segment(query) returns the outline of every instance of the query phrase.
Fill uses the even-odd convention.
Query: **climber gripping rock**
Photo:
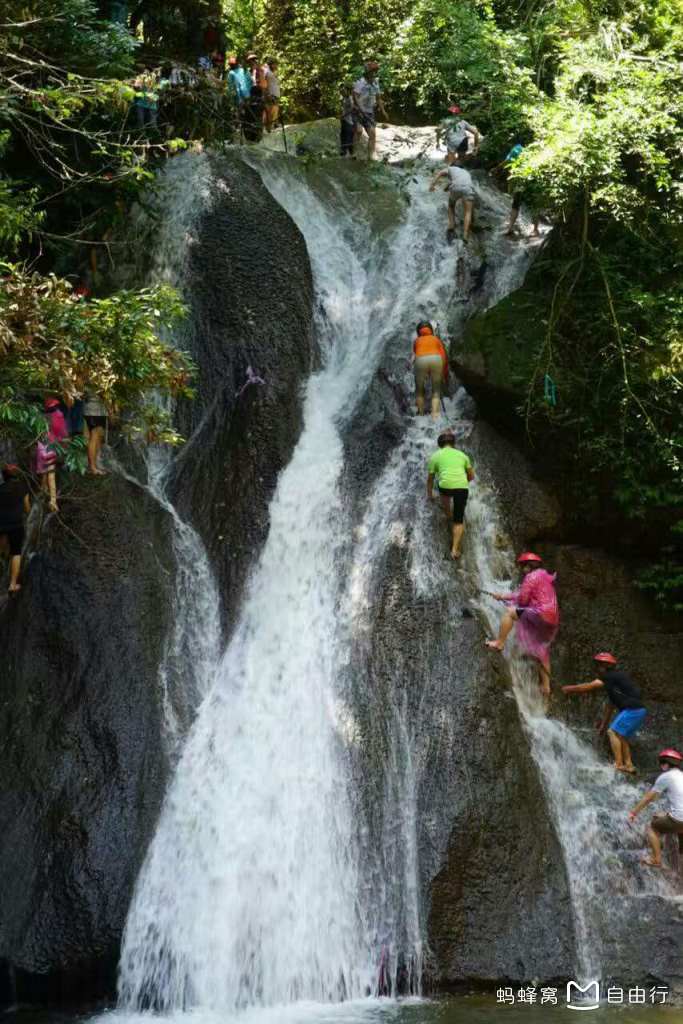
[[[461,557],[461,548],[464,531],[464,515],[469,493],[469,484],[474,478],[474,471],[469,457],[463,452],[455,448],[455,435],[450,430],[438,435],[438,450],[430,457],[428,465],[427,497],[430,502],[433,498],[433,485],[436,477],[443,508],[448,518],[452,518],[452,530],[451,556],[455,561]]]
[[[669,834],[677,836],[680,856],[683,856],[683,755],[677,750],[669,748],[662,751],[659,756],[660,774],[651,788],[635,806],[628,815],[630,823],[634,822],[636,817],[647,805],[663,796],[667,798],[667,813],[653,815],[647,835],[651,856],[641,861],[644,865],[655,868],[662,867],[662,849],[661,836]]]
[[[435,335],[431,323],[421,320],[416,326],[417,336],[414,341],[412,358],[415,381],[417,415],[425,414],[425,389],[427,379],[431,381],[431,411],[433,420],[440,416],[442,387],[448,381],[448,357],[442,341]]]
[[[450,244],[455,236],[455,211],[458,202],[463,201],[463,241],[468,242],[471,229],[474,205],[476,197],[473,180],[468,170],[458,165],[450,152],[445,158],[449,166],[436,172],[429,186],[429,192],[434,191],[439,180],[444,177],[448,177],[448,222],[447,239]]]
[[[561,687],[564,694],[580,694],[602,689],[606,691],[608,699],[602,720],[597,724],[598,732],[603,736],[606,730],[614,757],[616,770],[632,775],[637,771],[633,764],[630,746],[628,740],[639,731],[645,720],[647,713],[642,701],[640,690],[626,673],[617,669],[618,662],[614,655],[608,652],[600,652],[593,657],[597,677],[592,682]]]
[[[502,652],[511,631],[516,624],[516,638],[524,653],[536,660],[538,666],[540,689],[545,698],[550,697],[550,648],[556,636],[559,624],[559,610],[554,584],[556,576],[543,569],[541,557],[531,552],[524,552],[516,559],[524,576],[519,590],[508,594],[492,593],[493,598],[511,605],[501,621],[498,639],[486,641],[489,648]]]

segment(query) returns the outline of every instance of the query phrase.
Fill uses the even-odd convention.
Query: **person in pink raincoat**
[[[47,422],[47,431],[38,441],[35,454],[35,470],[40,479],[41,490],[48,494],[50,511],[58,512],[56,477],[56,471],[58,460],[57,453],[54,448],[55,444],[62,445],[67,441],[69,436],[64,415],[60,407],[59,399],[54,398],[46,398],[44,405]]]
[[[520,588],[511,594],[494,593],[493,597],[512,606],[503,617],[497,639],[487,641],[487,647],[502,652],[512,628],[516,623],[516,638],[524,653],[534,658],[538,664],[540,688],[545,698],[550,697],[550,648],[555,638],[559,624],[559,610],[554,586],[555,576],[541,567],[543,559],[531,552],[525,552],[516,559],[524,575]]]

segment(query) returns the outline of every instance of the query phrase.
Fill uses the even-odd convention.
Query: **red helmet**
[[[617,661],[616,657],[609,652],[600,652],[594,655],[593,660],[600,663],[612,665],[616,665]]]
[[[453,105],[448,108],[448,112],[452,114],[457,114],[461,113],[461,109],[458,105]]]
[[[668,748],[659,753],[659,761],[664,760],[673,761],[679,764],[683,762],[683,755],[675,749]]]
[[[536,554],[532,552],[523,552],[518,556],[517,561],[518,564],[533,563],[542,563],[542,558]]]
[[[59,406],[59,399],[52,397],[54,398],[46,398],[44,402],[44,406],[45,412],[56,408]]]

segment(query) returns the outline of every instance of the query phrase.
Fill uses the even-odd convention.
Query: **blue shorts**
[[[640,729],[646,717],[647,713],[645,708],[637,709],[624,709],[618,713],[609,726],[610,730],[625,738],[631,737]]]

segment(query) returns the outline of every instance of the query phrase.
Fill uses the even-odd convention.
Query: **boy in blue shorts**
[[[593,682],[562,687],[563,693],[583,693],[602,688],[607,691],[608,700],[602,720],[598,725],[598,731],[602,736],[606,731],[615,759],[616,770],[629,774],[636,774],[628,740],[640,730],[647,716],[647,712],[642,701],[640,689],[625,672],[617,670],[617,660],[610,652],[602,652],[595,655],[593,659],[598,677]]]

